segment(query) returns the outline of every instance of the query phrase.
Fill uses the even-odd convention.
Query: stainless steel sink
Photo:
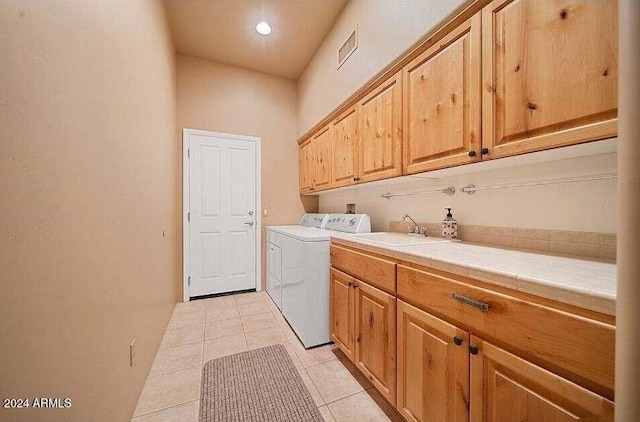
[[[406,246],[426,244],[436,243],[451,242],[451,240],[442,238],[419,236],[415,236],[406,234],[385,232],[375,232],[371,233],[366,233],[354,234],[353,237],[362,239],[368,241],[382,244],[390,246]]]

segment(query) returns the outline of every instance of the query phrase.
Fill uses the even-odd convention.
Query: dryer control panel
[[[299,225],[303,226],[319,228],[324,228],[325,225],[328,218],[329,214],[321,213],[306,213],[302,218]]]

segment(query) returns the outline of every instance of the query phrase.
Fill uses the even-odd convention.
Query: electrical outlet
[[[136,350],[136,344],[135,346],[136,339],[134,338],[130,344],[129,346],[130,366],[133,367],[135,362]]]

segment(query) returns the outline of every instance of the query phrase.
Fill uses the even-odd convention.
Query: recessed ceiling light
[[[260,21],[255,27],[257,32],[263,35],[269,35],[272,31],[272,29],[270,25],[264,21]]]

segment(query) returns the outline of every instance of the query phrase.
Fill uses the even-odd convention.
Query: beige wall
[[[317,199],[312,197],[301,197],[298,193],[298,151],[296,141],[296,84],[292,80],[179,54],[177,58],[177,103],[178,129],[189,128],[260,137],[262,148],[262,209],[267,209],[268,217],[262,217],[263,238],[262,275],[264,287],[265,243],[264,229],[267,225],[290,224],[297,223],[307,207],[311,212],[317,208]],[[176,134],[176,144],[180,145],[182,141],[181,134]]]
[[[69,397],[72,401],[71,409],[0,409],[0,420],[129,421],[179,292],[179,147],[175,141],[175,84],[172,48],[161,3],[128,0],[101,2],[63,1],[34,2],[26,1],[0,1],[0,269],[0,398]],[[129,365],[129,343],[136,337],[137,360],[133,369]]]
[[[461,0],[416,0],[408,1],[386,0],[374,1],[349,1],[302,74],[298,81],[298,136],[304,134],[385,67],[423,37],[431,28],[465,2]],[[341,68],[337,69],[337,51],[357,25],[358,30],[359,46]]]
[[[407,192],[436,189],[452,186],[457,189],[472,184],[479,187],[520,181],[541,180],[616,172],[616,152],[605,155],[567,159],[559,161],[523,165],[443,178],[376,187],[361,187],[356,190],[322,194],[320,198],[320,212],[344,212],[346,203],[356,203],[358,212],[371,214],[373,231],[387,231],[389,221],[397,221],[407,213],[418,222],[441,222],[446,214],[444,207],[453,207],[452,212],[459,224],[499,226],[526,228],[616,233],[616,181],[612,180],[483,191],[470,195],[458,192],[453,196],[438,194],[399,197],[388,200],[380,197],[381,192]]]

